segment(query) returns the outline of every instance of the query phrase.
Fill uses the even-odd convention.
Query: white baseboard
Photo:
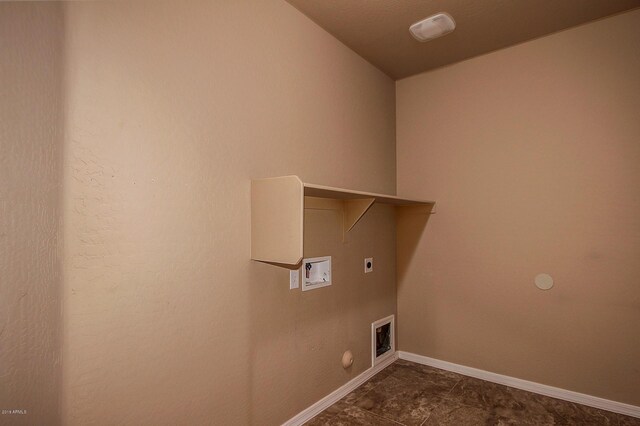
[[[382,370],[389,365],[398,359],[398,353],[394,353],[391,357],[368,369],[339,388],[304,410],[284,423],[283,426],[297,426],[302,425],[344,397]]]
[[[422,364],[499,384],[551,397],[629,416],[640,418],[640,407],[567,390],[520,379],[448,362],[411,353],[402,351],[397,352],[400,359]]]

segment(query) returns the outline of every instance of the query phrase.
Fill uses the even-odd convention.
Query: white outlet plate
[[[299,286],[300,268],[296,270],[291,270],[290,273],[290,290],[295,289],[299,288]]]
[[[364,261],[364,272],[367,273],[373,272],[373,259],[372,257],[370,258],[365,258]]]

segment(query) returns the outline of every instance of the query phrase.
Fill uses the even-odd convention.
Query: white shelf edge
[[[303,182],[297,175],[275,177],[251,180],[251,259],[264,262],[286,265],[296,265],[302,260],[304,249],[304,221],[305,197],[312,197],[330,199],[341,202],[345,211],[345,218],[343,225],[343,236],[353,227],[374,203],[388,204],[397,207],[398,217],[408,217],[435,213],[435,201],[404,198],[398,196],[351,190]]]
[[[314,184],[303,182],[304,192],[304,196],[312,196],[322,198],[351,199],[366,198],[375,198],[376,202],[387,204],[400,205],[431,205],[435,204],[435,201],[404,198],[391,195],[352,190],[341,188]]]

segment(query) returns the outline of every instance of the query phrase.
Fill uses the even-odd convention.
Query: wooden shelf
[[[360,219],[374,203],[388,204],[417,211],[426,214],[431,213],[436,202],[402,198],[395,196],[350,190],[307,183],[302,182],[297,176],[284,176],[280,177],[252,180],[251,193],[251,258],[255,260],[290,265],[297,265],[303,259],[304,211],[305,196],[338,200],[343,203],[344,213],[344,233],[350,231]]]

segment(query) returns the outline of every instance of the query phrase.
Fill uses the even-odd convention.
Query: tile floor
[[[402,360],[398,360],[338,402],[308,422],[305,426],[334,425],[368,425],[375,426],[420,425],[424,426],[447,425],[463,426],[474,425],[581,425],[640,426],[640,419],[630,417],[556,399],[480,380]]]

